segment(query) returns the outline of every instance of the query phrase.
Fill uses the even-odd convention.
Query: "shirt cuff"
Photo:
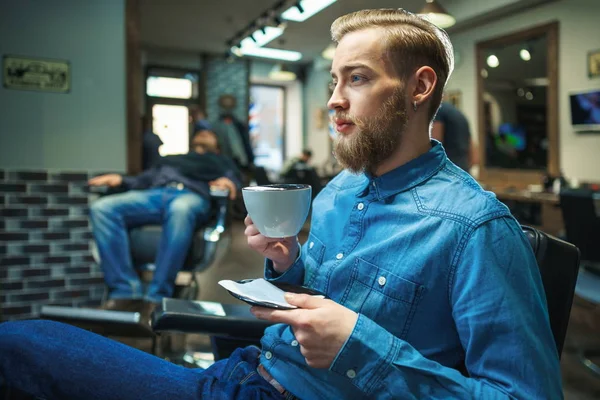
[[[360,313],[353,331],[337,355],[330,367],[331,371],[346,378],[352,384],[368,395],[373,389],[377,387],[380,381],[385,378],[393,367],[393,362],[399,350],[399,339],[368,318]]]
[[[301,256],[302,250],[302,246],[299,246],[298,256],[292,265],[282,274],[276,271],[273,266],[273,261],[269,259],[265,259],[265,270],[264,274],[266,280],[270,281],[287,282],[285,283],[302,284],[304,277],[304,265]]]
[[[136,179],[136,177],[128,176],[122,176],[122,182],[121,186],[122,186],[127,189],[129,189],[133,187],[135,183]]]

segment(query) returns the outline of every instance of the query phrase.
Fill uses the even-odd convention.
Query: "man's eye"
[[[334,91],[337,84],[337,82],[333,82],[333,81],[328,84],[328,86],[329,90]]]
[[[351,75],[350,79],[352,83],[364,81],[364,78],[362,76],[356,75]]]

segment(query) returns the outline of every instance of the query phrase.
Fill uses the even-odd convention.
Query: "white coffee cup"
[[[244,202],[248,213],[254,224],[262,235],[269,237],[279,238],[296,236],[300,231],[306,220],[310,209],[312,189],[310,185],[296,184],[272,184],[274,185],[252,186],[243,188],[242,193]]]

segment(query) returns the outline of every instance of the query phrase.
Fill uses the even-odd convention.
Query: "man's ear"
[[[415,84],[413,93],[412,94],[412,102],[416,102],[417,106],[421,105],[425,102],[432,96],[435,89],[438,83],[437,76],[435,72],[431,67],[427,66],[423,66],[416,71],[413,75]]]

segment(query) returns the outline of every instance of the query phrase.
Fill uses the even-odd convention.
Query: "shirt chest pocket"
[[[404,339],[410,328],[411,321],[424,288],[423,286],[405,279],[364,260],[358,258],[353,266],[349,282],[342,298],[341,304],[368,317],[397,337]]]
[[[325,250],[325,247],[322,241],[313,234],[310,235],[302,251],[306,251],[305,264],[305,270],[304,285],[315,289],[323,291],[324,288],[318,288],[314,286],[317,284],[318,271],[319,272]]]

